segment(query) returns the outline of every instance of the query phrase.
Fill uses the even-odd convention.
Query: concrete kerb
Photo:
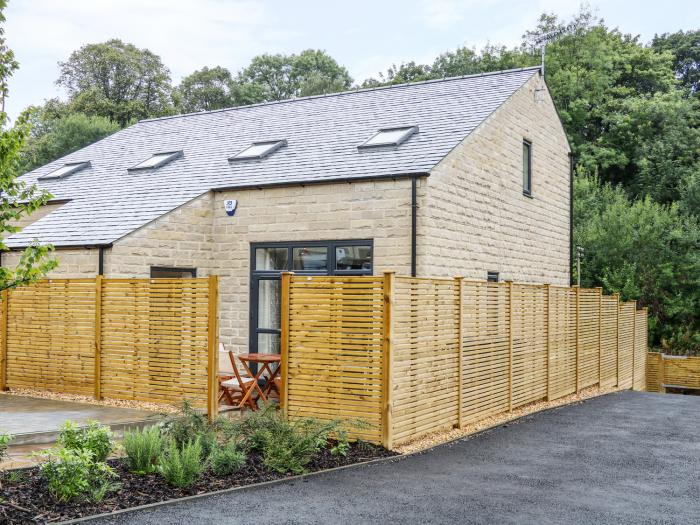
[[[416,456],[444,447],[448,447],[459,441],[472,439],[492,431],[497,428],[519,423],[526,418],[563,408],[582,404],[594,399],[617,393],[618,391],[607,394],[548,408],[535,412],[522,415],[507,421],[498,423],[467,435],[457,437],[448,441],[423,449],[406,454],[383,458],[326,469],[306,474],[298,475],[275,480],[240,486],[179,498],[166,500],[119,510],[56,523],[60,525],[67,525],[86,522],[149,509],[177,504],[183,502],[195,500],[217,495],[255,489],[290,482],[298,481],[322,475],[339,471],[404,460]]]

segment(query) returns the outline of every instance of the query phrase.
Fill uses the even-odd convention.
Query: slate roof
[[[141,121],[106,138],[24,175],[23,179],[30,183],[70,162],[91,161],[91,166],[64,179],[38,182],[58,199],[71,199],[66,204],[5,240],[9,247],[23,247],[35,240],[60,247],[103,245],[111,243],[211,189],[262,186],[429,173],[450,151],[540,69],[527,68],[501,72],[376,88]],[[360,150],[356,148],[382,127],[419,126],[419,131],[398,148]],[[229,158],[255,141],[286,139],[287,145],[263,160],[228,162]],[[157,152],[184,151],[181,157],[158,169],[131,172],[127,170]]]

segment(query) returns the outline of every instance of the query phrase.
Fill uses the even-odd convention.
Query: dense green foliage
[[[245,465],[246,459],[246,454],[240,449],[235,441],[230,441],[223,444],[219,444],[211,451],[210,460],[211,470],[218,476],[227,476],[239,470]]]
[[[129,467],[131,471],[139,474],[149,474],[158,471],[158,460],[164,448],[164,441],[162,437],[160,428],[155,426],[151,426],[140,430],[126,431],[123,438],[123,447],[129,462]]]
[[[28,186],[23,182],[17,180],[20,152],[29,133],[28,117],[26,113],[22,114],[11,128],[7,127],[8,121],[6,113],[0,109],[0,252],[8,249],[2,238],[18,231],[17,222],[28,216],[49,200],[51,196],[47,191],[40,191],[34,186]],[[0,267],[0,291],[36,281],[56,266],[57,261],[51,257],[52,247],[34,244],[23,250],[18,265],[14,268]],[[8,93],[8,79],[18,67],[13,53],[6,45],[4,35],[4,11],[7,1],[0,0],[0,107],[4,107],[4,100]]]
[[[54,99],[48,101],[41,107],[36,106],[28,108],[29,123],[31,128],[30,133],[21,152],[20,171],[25,172],[48,163],[105,137],[119,130],[119,125],[105,116],[89,116],[83,113],[72,111],[69,106]]]
[[[172,439],[169,441],[159,459],[159,467],[161,473],[168,483],[177,487],[188,487],[197,482],[206,469],[206,463],[203,459],[203,449],[199,437],[196,437],[180,446]]]
[[[620,186],[613,186],[609,183],[601,184],[594,176],[578,175],[575,185],[575,215],[579,222],[574,234],[576,243],[586,247],[586,256],[582,280],[582,286],[602,286],[607,290],[620,293],[623,300],[637,299],[651,309],[650,336],[668,351],[689,352],[700,346],[700,333],[698,329],[698,313],[700,309],[700,226],[696,217],[681,213],[677,204],[663,205],[647,197],[631,201]]]
[[[169,111],[171,86],[169,69],[162,64],[160,57],[146,49],[141,49],[117,39],[113,39],[103,43],[86,45],[73,52],[66,61],[60,63],[60,75],[57,83],[66,89],[75,110],[86,114],[106,117],[117,122],[123,126],[134,120],[160,114],[165,114]]]
[[[108,426],[102,425],[96,421],[90,421],[84,426],[80,426],[68,420],[61,429],[57,444],[69,450],[85,450],[90,452],[96,461],[105,461],[108,456],[114,449],[113,434]]]
[[[100,502],[108,492],[118,489],[120,485],[114,481],[118,476],[105,460],[115,447],[111,430],[95,421],[89,422],[87,426],[81,427],[67,420],[61,429],[57,442],[57,447],[46,452],[47,459],[41,465],[42,476],[46,479],[49,491],[53,497],[60,501],[86,500]]]
[[[0,433],[0,463],[4,460],[8,450],[8,448],[12,440],[12,436],[10,434]]]

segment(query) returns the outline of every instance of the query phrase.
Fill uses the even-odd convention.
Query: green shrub
[[[4,460],[5,456],[6,456],[9,445],[13,438],[10,434],[4,434],[0,433],[0,461]]]
[[[341,432],[339,421],[321,421],[311,418],[305,418],[290,423],[273,405],[265,405],[261,410],[252,413],[244,419],[238,422],[235,431],[241,438],[243,446],[261,453],[266,467],[281,473],[302,473],[306,471],[306,466],[321,449],[327,446],[330,434]]]
[[[82,499],[98,502],[102,500],[107,493],[118,488],[118,484],[113,481],[117,476],[111,467],[104,462],[96,461],[93,453],[86,449],[80,450],[68,448],[63,448],[52,452],[49,456],[48,460],[41,465],[41,472],[48,484],[49,491],[53,497],[62,502],[67,502]]]
[[[57,443],[67,449],[77,451],[90,451],[97,462],[104,461],[114,449],[115,445],[113,439],[113,434],[108,426],[102,425],[96,421],[89,421],[86,427],[80,427],[76,424],[70,421],[66,421],[62,428],[58,438]]]
[[[179,446],[175,440],[171,439],[159,459],[159,470],[168,483],[174,486],[183,488],[191,486],[199,479],[206,468],[206,463],[202,459],[202,447],[199,437],[193,441],[187,442],[183,446]]]
[[[135,473],[140,474],[149,474],[157,471],[158,467],[158,461],[163,449],[163,439],[159,428],[155,426],[151,426],[141,430],[137,430],[124,433],[123,446],[127,456],[130,470]]]
[[[180,410],[180,413],[169,417],[162,423],[162,429],[163,435],[173,440],[176,444],[178,448],[182,450],[187,444],[197,439],[199,440],[202,452],[201,460],[206,460],[216,444],[216,427],[210,423],[206,415],[194,409],[188,401],[184,401]]]
[[[234,441],[226,444],[215,447],[212,452],[209,459],[212,471],[218,476],[227,476],[240,469],[246,464],[246,454],[239,449]]]

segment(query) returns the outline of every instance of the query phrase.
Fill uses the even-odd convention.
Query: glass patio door
[[[292,271],[296,274],[309,275],[372,275],[372,240],[353,241],[333,241],[251,244],[251,272],[250,329],[249,352],[254,353],[280,353],[281,315],[281,272]]]

